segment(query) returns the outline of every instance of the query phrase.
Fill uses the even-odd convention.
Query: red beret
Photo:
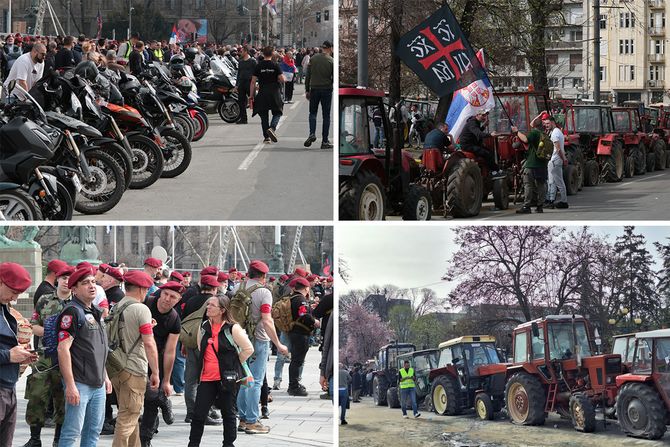
[[[305,279],[310,282],[315,281],[318,277],[315,275],[311,274]]]
[[[76,269],[89,268],[91,268],[91,270],[94,266],[90,263],[86,261],[82,261],[76,265]]]
[[[135,285],[139,287],[150,288],[154,283],[152,279],[148,274],[143,271],[135,270],[131,270],[126,273],[123,277],[124,282]]]
[[[184,279],[183,275],[181,274],[177,271],[174,271],[170,273],[169,279],[174,279],[178,281],[183,281]]]
[[[111,268],[109,267],[111,266],[105,263],[103,263],[98,266],[98,270],[102,272],[102,273],[106,273],[107,269]]]
[[[16,43],[22,43],[23,39],[20,37],[16,37],[15,40]]]
[[[124,278],[123,274],[120,269],[112,267],[109,267],[106,271],[102,272],[107,274],[117,280],[123,283],[124,279]]]
[[[85,278],[89,276],[94,276],[95,274],[93,267],[82,266],[84,267],[78,267],[70,276],[68,283],[68,288],[72,289],[79,282]]]
[[[228,271],[230,273],[237,272],[237,269],[235,267],[231,267]]]
[[[7,262],[0,264],[0,280],[13,290],[19,292],[23,292],[31,286],[32,279],[26,269],[15,263]]]
[[[328,276],[327,279],[328,282],[333,282],[333,278],[332,276]]]
[[[293,281],[294,285],[290,287],[294,287],[299,284],[305,286],[305,287],[309,287],[310,285],[308,281],[304,278],[301,277],[297,278]]]
[[[191,273],[187,271],[188,272],[185,272],[181,275],[185,278],[187,277],[191,277],[192,275]]]
[[[62,268],[56,273],[56,277],[59,278],[63,276],[68,276],[72,275],[75,271],[75,268],[71,266],[66,266]]]
[[[178,282],[172,281],[168,281],[168,282],[160,286],[159,285],[159,289],[168,289],[176,292],[180,294],[182,294],[183,293],[185,288]]]
[[[263,262],[259,260],[254,260],[250,262],[249,267],[251,269],[257,270],[258,271],[264,274],[269,272],[269,267]]]
[[[229,275],[225,272],[219,272],[217,276],[217,281],[219,282],[228,281],[229,279]]]
[[[220,283],[218,282],[216,277],[212,275],[204,275],[206,276],[202,276],[200,280],[200,284],[204,286],[215,287],[220,287]]]
[[[272,276],[269,278],[271,282],[275,281],[277,279],[273,276]]]
[[[156,258],[151,257],[144,259],[144,265],[149,265],[150,267],[159,268],[163,265],[162,261]]]
[[[302,277],[306,277],[308,274],[309,273],[305,270],[301,268],[296,268],[295,270],[295,274],[300,276]]]
[[[281,275],[279,279],[281,280],[279,281],[286,281],[288,278],[288,276],[284,274],[285,275]]]
[[[203,276],[205,276],[210,275],[215,276],[218,274],[218,270],[216,267],[212,266],[207,266],[200,271],[200,275]]]
[[[63,261],[58,259],[54,259],[47,264],[47,270],[51,272],[56,273],[60,271],[65,267],[67,266],[67,263]]]
[[[550,118],[550,114],[548,112],[544,112],[542,113],[540,118],[543,120],[549,119]]]

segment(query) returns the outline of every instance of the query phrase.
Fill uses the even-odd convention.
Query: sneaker
[[[162,415],[163,419],[167,425],[172,425],[175,419],[174,414],[172,408],[172,404],[169,398],[165,397],[160,408]]]
[[[246,430],[247,424],[247,423],[241,420],[240,419],[239,424],[237,430],[239,432],[243,432]]]
[[[530,214],[531,212],[531,208],[525,206],[517,210],[516,211],[517,214]]]
[[[323,141],[321,145],[321,149],[331,149],[333,148],[333,144],[330,141],[326,140],[324,141]]]
[[[246,425],[245,433],[250,434],[265,434],[269,433],[270,429],[269,427],[263,425],[258,421],[255,423]]]
[[[271,128],[268,128],[267,133],[272,142],[278,142],[278,139],[275,132],[275,129]]]
[[[349,423],[344,419],[341,420],[341,425],[346,425]]]
[[[263,141],[263,143],[267,144],[271,143],[271,139],[269,138],[265,138]]]
[[[316,142],[316,136],[312,134],[308,136],[308,137],[304,143],[305,148],[306,147],[310,147],[315,140]]]
[[[109,421],[105,420],[103,423],[102,429],[100,435],[113,435],[115,430],[115,426]]]
[[[421,415],[421,413],[418,413],[414,415],[415,418],[419,418]]]
[[[261,419],[269,419],[269,411],[267,406],[262,406],[261,409]]]
[[[222,420],[220,419],[215,419],[209,416],[208,416],[205,421],[205,424],[203,425],[214,426],[218,426],[222,425]]]
[[[279,390],[280,388],[281,383],[281,379],[275,379],[274,382],[272,389],[275,390]]]
[[[410,417],[407,415],[403,415],[403,418],[407,419]]]
[[[308,392],[305,388],[301,386],[302,387],[293,388],[289,388],[287,391],[288,395],[293,396],[300,396],[305,397],[303,396],[308,396]]]
[[[558,202],[555,204],[555,208],[558,209],[565,209],[569,208],[569,206],[567,202]]]
[[[555,205],[553,201],[549,201],[546,205],[545,203],[545,207],[550,209],[554,209],[555,207]]]
[[[322,394],[318,397],[322,400],[331,400],[331,396],[329,392],[326,392]]]

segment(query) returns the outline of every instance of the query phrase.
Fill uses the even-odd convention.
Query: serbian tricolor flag
[[[331,267],[330,256],[326,257],[322,270],[324,276],[330,276],[332,271],[332,265]]]
[[[97,39],[100,39],[102,30],[103,23],[101,14],[100,9],[98,9],[98,13],[96,18],[97,22]]]
[[[169,44],[175,44],[179,42],[179,40],[177,34],[177,30],[176,25],[173,25],[172,31],[171,34],[169,41]]]
[[[276,0],[263,0],[262,5],[267,7],[273,16],[277,15],[276,4]]]
[[[457,142],[468,118],[475,115],[482,110],[489,110],[493,109],[495,103],[492,86],[488,77],[486,76],[482,79],[478,79],[467,86],[455,92],[445,121],[449,127],[449,133],[452,135],[454,142]],[[483,68],[485,69],[484,50],[480,49],[476,56]]]

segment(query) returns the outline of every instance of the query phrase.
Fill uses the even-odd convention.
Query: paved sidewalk
[[[268,435],[248,435],[240,432],[235,443],[237,447],[274,447],[333,446],[334,432],[333,408],[330,400],[320,400],[319,370],[320,354],[317,348],[311,348],[307,356],[303,376],[303,384],[308,388],[309,397],[294,397],[286,395],[286,387],[288,380],[288,363],[284,366],[282,390],[272,392],[273,402],[269,404],[270,418],[260,421],[271,428]],[[155,447],[172,446],[186,447],[191,426],[183,422],[186,414],[186,409],[183,397],[172,396],[172,401],[175,414],[175,424],[168,426],[161,420],[158,434],[156,434],[152,443]],[[27,374],[24,375],[17,385],[17,395],[19,403],[19,411],[13,447],[21,447],[30,437],[29,428],[25,421],[25,412],[27,401],[23,399]],[[201,443],[201,447],[219,447],[222,443],[222,426],[207,426]],[[44,447],[51,446],[54,429],[42,429],[42,443]],[[270,385],[273,377],[275,357],[271,355],[267,375]],[[98,446],[112,446],[112,436],[101,436]]]

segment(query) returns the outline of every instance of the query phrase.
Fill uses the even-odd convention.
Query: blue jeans
[[[309,135],[316,135],[316,121],[319,104],[322,106],[322,116],[323,120],[322,127],[322,141],[328,141],[330,124],[330,116],[333,91],[332,89],[310,89],[309,110]]]
[[[281,111],[272,111],[272,118],[271,123],[269,117],[270,111],[266,110],[264,111],[257,112],[261,120],[262,130],[264,138],[269,138],[269,134],[267,132],[268,128],[272,128],[276,130],[278,124],[282,115]]]
[[[411,399],[413,414],[416,416],[418,413],[416,394],[415,388],[406,388],[404,389],[400,389],[401,408],[403,416],[407,415],[405,406],[407,397]]]
[[[65,415],[58,447],[71,447],[75,446],[77,440],[81,435],[80,447],[95,447],[98,442],[100,432],[104,421],[106,394],[104,385],[98,388],[93,387],[81,383],[75,382],[80,395],[80,401],[79,405],[75,406],[65,403]]]
[[[181,353],[181,342],[178,342],[176,349],[176,356],[174,362],[173,370],[171,376],[171,382],[174,388],[175,393],[184,393],[184,385],[185,363],[185,357]]]
[[[250,424],[256,423],[259,418],[259,406],[261,390],[265,375],[270,347],[270,342],[266,341],[254,340],[254,352],[248,361],[248,365],[254,379],[253,386],[246,388],[240,388],[237,401],[238,413],[240,420]]]
[[[290,362],[290,358],[281,354],[282,353],[277,352],[277,358],[275,364],[274,380],[282,380],[283,370],[284,365]],[[291,346],[290,340],[287,333],[281,332],[280,337],[281,343],[285,345],[290,352]],[[303,367],[300,367],[300,375],[302,378]]]

